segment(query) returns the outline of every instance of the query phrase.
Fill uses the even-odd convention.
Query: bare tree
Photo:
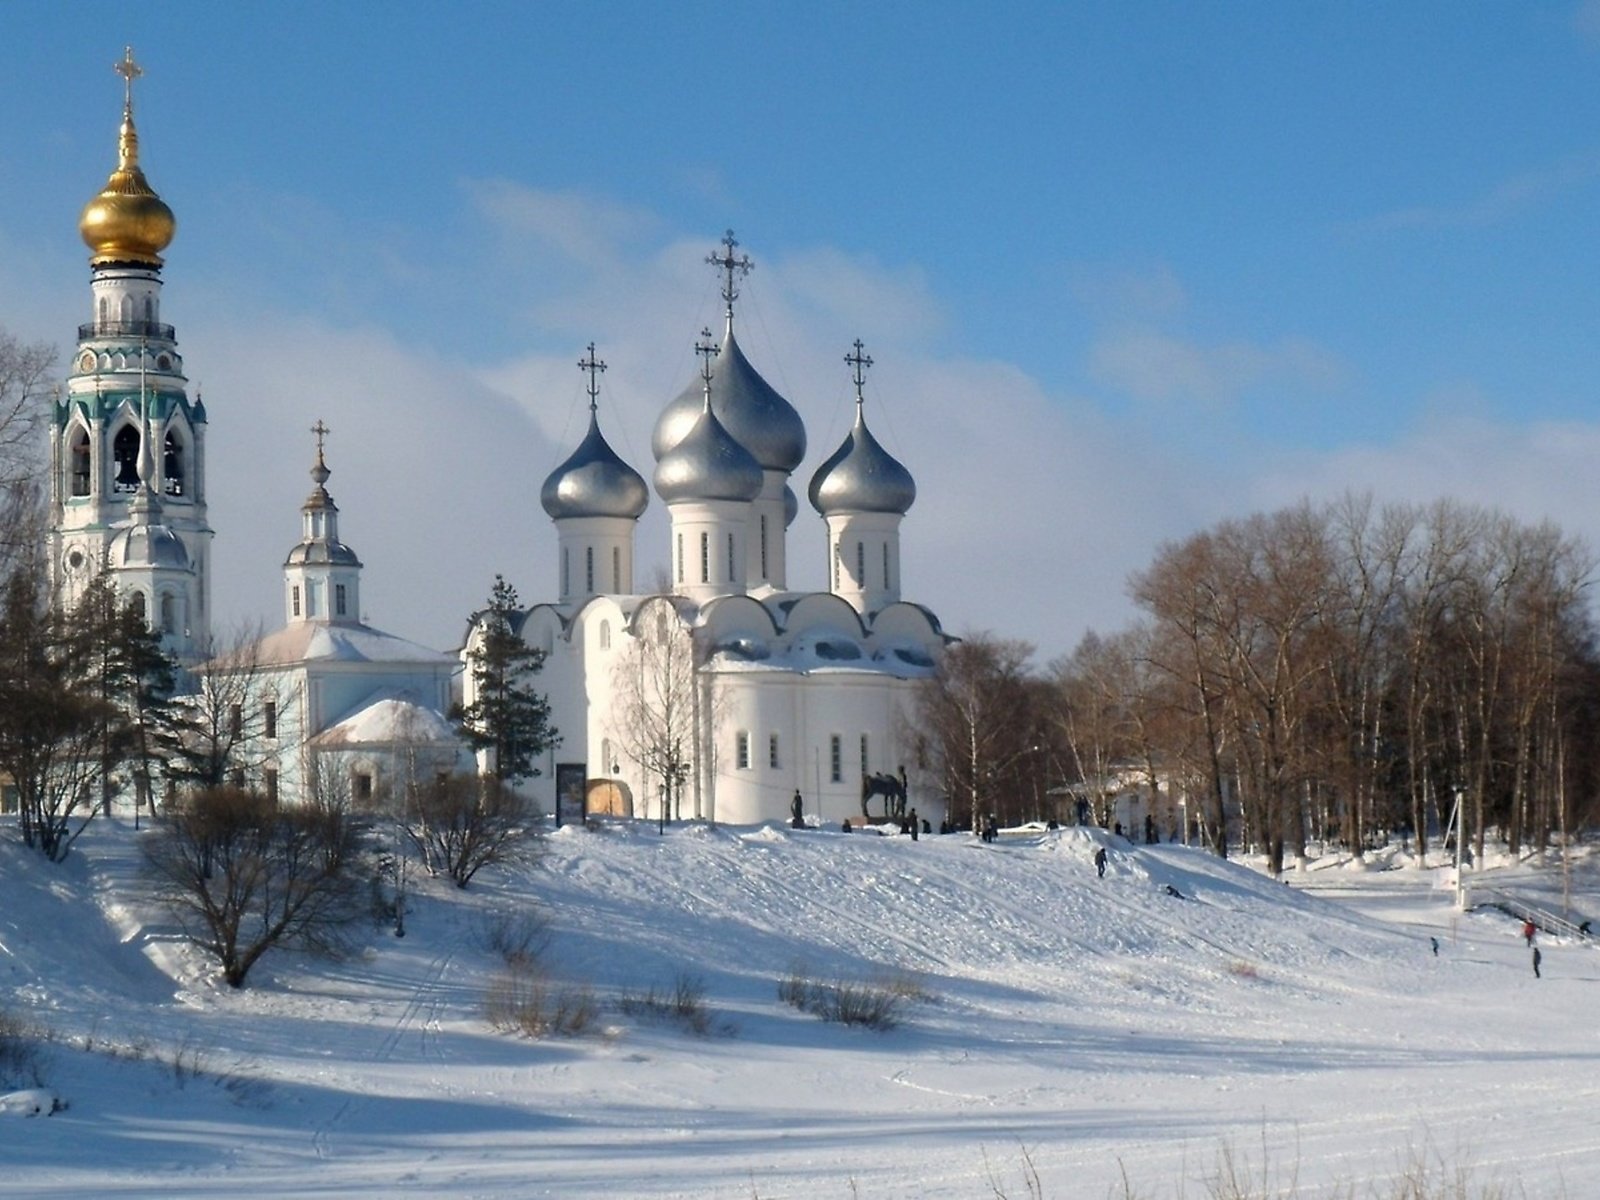
[[[407,832],[429,874],[448,876],[459,888],[464,888],[481,869],[492,864],[525,860],[537,853],[536,812],[529,801],[500,780],[467,774],[451,774],[420,784],[408,798],[402,819]]]
[[[47,461],[43,435],[50,398],[43,385],[56,359],[55,351],[46,343],[26,344],[0,329],[0,574],[6,573],[38,545],[43,533],[44,473],[42,466]]]
[[[670,595],[648,598],[634,614],[633,635],[614,666],[610,734],[621,753],[659,781],[663,821],[676,807],[681,816],[681,792],[690,776],[706,719],[702,709],[715,708],[714,697],[708,698],[703,687],[697,648]]]
[[[920,685],[917,708],[921,753],[940,780],[948,811],[953,816],[964,808],[973,830],[981,828],[984,816],[991,812],[1009,819],[1020,815],[1017,769],[1041,742],[1042,698],[1030,685],[1027,664],[1034,648],[1027,643],[977,633],[946,648],[935,675]]]
[[[225,787],[200,790],[185,798],[146,843],[147,860],[161,893],[178,918],[189,940],[216,959],[229,986],[242,987],[252,967],[270,950],[281,947],[337,952],[344,947],[344,929],[361,914],[359,879],[360,844],[356,827],[343,805],[316,801],[282,808],[258,793]]]
[[[189,686],[176,706],[170,738],[171,752],[166,774],[174,782],[199,789],[240,788],[257,782],[265,765],[285,748],[276,736],[276,729],[292,727],[285,721],[296,698],[281,676],[263,657],[263,637],[259,627],[243,627],[224,640],[212,654],[189,672]]]

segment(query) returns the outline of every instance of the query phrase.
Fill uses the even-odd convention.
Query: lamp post
[[[1451,821],[1455,834],[1455,907],[1458,912],[1465,909],[1465,891],[1462,873],[1463,857],[1463,835],[1462,824],[1464,787],[1457,785],[1454,789],[1454,804]]]

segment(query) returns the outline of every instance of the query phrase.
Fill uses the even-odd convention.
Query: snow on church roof
[[[424,744],[451,743],[458,740],[454,730],[437,710],[391,694],[369,702],[315,737],[312,743],[319,747],[378,745],[391,745],[400,741]]]
[[[295,624],[264,637],[254,648],[254,661],[264,666],[284,666],[310,661],[365,663],[455,663],[452,656],[362,624],[308,622]]]

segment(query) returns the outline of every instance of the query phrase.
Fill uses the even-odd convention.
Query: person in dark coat
[[[1099,879],[1104,877],[1107,861],[1107,854],[1104,847],[1098,847],[1094,857],[1094,863],[1096,867]]]
[[[1541,952],[1536,946],[1532,952],[1532,967],[1536,978],[1541,978],[1541,974],[1540,970],[1542,958]]]

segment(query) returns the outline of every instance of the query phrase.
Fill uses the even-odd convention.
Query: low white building
[[[330,475],[323,448],[324,427],[319,423],[313,490],[302,507],[302,539],[288,554],[284,568],[285,627],[229,654],[234,669],[250,678],[237,690],[251,747],[240,759],[249,764],[245,781],[272,796],[306,797],[316,781],[363,807],[405,779],[424,781],[469,766],[472,760],[448,722],[456,658],[369,626],[362,621],[361,561],[339,536],[337,507],[325,486]]]

